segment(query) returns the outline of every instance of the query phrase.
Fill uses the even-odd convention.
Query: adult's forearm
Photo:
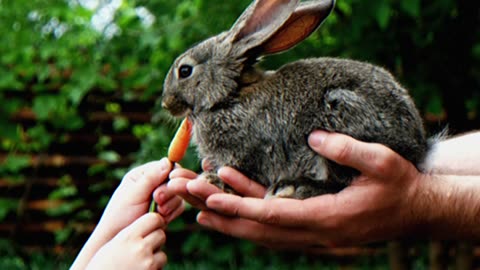
[[[421,228],[421,233],[425,236],[429,236],[433,239],[453,239],[480,240],[480,176],[437,175],[427,177],[422,181],[418,181],[420,186],[417,190],[419,193],[416,197],[412,210],[416,216],[420,218]]]
[[[462,135],[461,135],[439,142],[434,145],[427,158],[425,165],[426,171],[437,174],[456,175],[480,175],[480,132],[474,132]]]

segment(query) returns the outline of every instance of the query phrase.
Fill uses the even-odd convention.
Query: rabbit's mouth
[[[175,95],[167,95],[162,98],[162,107],[167,110],[175,117],[181,117],[185,116],[191,111],[192,111],[193,107],[183,99]]]

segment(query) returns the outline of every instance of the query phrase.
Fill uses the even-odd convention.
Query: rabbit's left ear
[[[313,1],[304,2],[299,6],[296,9],[286,22],[268,39],[263,43],[261,45],[260,54],[271,54],[281,52],[290,49],[302,41],[315,31],[318,27],[328,16],[333,9],[335,4],[335,0],[319,0]]]
[[[280,52],[291,48],[306,38],[320,25],[333,9],[335,0],[315,0],[299,3],[299,0],[256,0],[243,13],[229,31],[225,40],[234,50],[236,56],[240,57],[244,56],[249,51],[254,50],[254,54],[270,54]]]
[[[250,49],[255,48],[262,44],[278,30],[288,19],[294,11],[300,0],[255,0],[244,12],[228,32],[225,42],[228,42],[234,49],[237,55],[240,56]]]

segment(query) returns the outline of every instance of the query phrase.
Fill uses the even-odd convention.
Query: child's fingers
[[[147,201],[149,200],[154,189],[167,179],[169,174],[172,167],[171,163],[168,159],[164,158],[162,160],[150,162],[135,168],[128,172],[124,177],[121,184],[121,192],[128,192],[128,197],[140,201]]]
[[[138,236],[145,237],[151,233],[152,232],[161,228],[164,228],[166,224],[163,218],[160,214],[153,212],[145,214],[136,220],[128,227],[127,228],[128,232]]]
[[[159,229],[157,229],[144,237],[145,244],[153,251],[155,251],[159,249],[165,244],[166,240],[166,236],[163,230]]]
[[[153,254],[154,257],[155,269],[161,269],[166,266],[168,259],[167,261],[167,257],[165,253],[161,251],[158,251]]]
[[[181,205],[173,210],[170,214],[164,217],[165,221],[167,224],[174,220],[175,219],[180,215],[182,214],[185,208],[185,204],[183,200],[181,201]]]
[[[178,196],[174,196],[167,201],[162,202],[162,204],[158,203],[157,209],[160,214],[164,217],[170,214],[171,213],[182,204],[183,200]]]
[[[153,193],[153,198],[156,203],[160,205],[164,204],[168,201],[177,196],[176,195],[172,190],[168,188],[167,183],[165,183],[155,189]]]

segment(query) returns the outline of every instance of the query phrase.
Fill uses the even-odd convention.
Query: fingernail
[[[164,206],[159,206],[159,211],[164,217],[169,215],[171,213],[172,209],[170,209]]]
[[[328,134],[328,132],[320,130],[316,130],[311,133],[308,139],[308,141],[309,145],[313,147],[317,147],[321,145],[324,141]]]
[[[158,202],[156,203],[163,203],[165,200],[166,196],[163,192],[159,192],[157,196],[157,197]]]
[[[197,222],[201,225],[208,227],[212,226],[211,225],[210,221],[205,216],[201,211],[197,216]]]
[[[170,170],[170,160],[169,162],[168,158],[164,158],[160,160],[160,162],[159,166],[162,171],[169,170]]]

